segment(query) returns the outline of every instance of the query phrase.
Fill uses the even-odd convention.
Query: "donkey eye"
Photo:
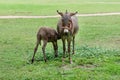
[[[68,21],[71,22],[71,20]]]
[[[71,23],[69,21],[68,26],[69,28],[71,24]]]
[[[68,23],[68,28],[70,25],[70,23]]]

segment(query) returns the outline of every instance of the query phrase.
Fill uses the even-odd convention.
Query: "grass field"
[[[75,50],[76,54],[72,56],[73,64],[69,64],[68,62],[68,58],[65,58],[65,62],[63,64],[62,59],[62,44],[61,40],[58,41],[59,51],[59,56],[58,58],[54,58],[54,53],[51,42],[48,44],[46,48],[47,60],[49,61],[46,63],[44,62],[42,53],[40,45],[38,51],[36,54],[35,58],[35,62],[34,64],[30,64],[30,60],[31,60],[33,54],[33,50],[35,46],[36,40],[36,33],[38,29],[42,26],[49,26],[55,29],[56,29],[56,24],[58,20],[58,18],[41,19],[0,19],[0,80],[119,80],[120,78],[120,23],[120,17],[119,15],[117,16],[107,16],[85,17],[79,17],[79,21],[80,29],[77,35],[76,34],[75,45]],[[64,0],[52,0],[42,0],[44,1],[38,0],[30,0],[32,1],[27,0],[23,1],[24,0],[1,0],[0,3],[0,15],[57,15],[56,10],[64,11],[67,9],[70,11],[77,11],[80,13],[92,13],[115,12],[120,12],[120,9],[119,0],[87,0],[83,2],[83,0],[70,1],[66,0],[62,1]]]
[[[6,0],[8,1],[4,0],[1,0],[0,3],[0,15],[57,15],[56,10],[65,11],[66,9],[70,11],[77,11],[80,13],[78,14],[87,13],[95,13],[112,12],[120,12],[120,1],[118,0],[101,0],[103,1],[97,0],[85,0],[87,1],[79,0],[74,1],[64,0],[59,0],[61,1],[55,0],[42,0],[44,1],[39,0],[33,1],[35,0],[28,1],[30,0]]]
[[[52,44],[48,44],[46,50],[48,62],[44,64],[41,48],[41,46],[40,46],[35,58],[36,60],[34,64],[29,64],[29,60],[30,60],[33,54],[33,50],[36,42],[36,33],[39,28],[39,26],[50,26],[54,28],[56,28],[56,23],[58,19],[1,19],[0,22],[0,46],[0,79],[3,80],[14,80],[18,79],[23,80],[45,80],[43,79],[52,80],[74,80],[72,79],[79,80],[119,80],[120,78],[120,48],[120,26],[119,28],[120,22],[120,16],[106,16],[102,17],[79,17],[79,20],[80,30],[76,36],[76,48],[75,50],[76,54],[72,56],[73,60],[73,64],[69,64],[68,62],[68,58],[66,58],[65,63],[62,63],[62,47],[60,39],[58,42],[59,48],[59,57],[54,59],[53,55]]]

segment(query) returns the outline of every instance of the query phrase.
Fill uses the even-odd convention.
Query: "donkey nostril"
[[[68,33],[66,32],[63,34],[68,35]]]

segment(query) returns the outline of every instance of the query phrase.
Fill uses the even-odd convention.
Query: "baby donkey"
[[[54,54],[56,58],[58,55],[58,49],[57,40],[61,38],[59,37],[57,31],[51,28],[45,27],[41,27],[38,32],[37,35],[37,41],[36,45],[34,49],[34,53],[32,59],[32,64],[34,61],[34,57],[38,48],[39,43],[41,46],[41,40],[43,40],[43,44],[42,49],[45,63],[47,61],[46,57],[45,48],[47,44],[47,42],[52,42],[54,49]]]

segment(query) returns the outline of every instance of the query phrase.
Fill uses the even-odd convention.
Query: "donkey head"
[[[63,34],[66,35],[67,35],[72,33],[73,25],[71,17],[75,15],[76,13],[77,15],[77,12],[73,13],[69,13],[68,14],[67,9],[65,13],[59,12],[57,9],[57,13],[61,16],[61,21],[62,25],[61,23]]]

